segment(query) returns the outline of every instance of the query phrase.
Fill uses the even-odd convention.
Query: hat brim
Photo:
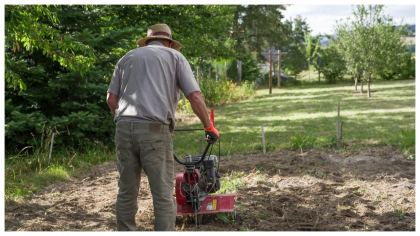
[[[150,40],[151,39],[164,39],[169,40],[173,42],[172,47],[174,49],[178,51],[183,47],[181,43],[177,42],[177,41],[164,36],[149,36],[151,37],[142,38],[137,40],[136,43],[139,47],[143,47],[146,46],[146,41]]]

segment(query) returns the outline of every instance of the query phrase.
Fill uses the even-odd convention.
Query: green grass
[[[268,89],[257,90],[257,95],[254,99],[221,107],[215,107],[215,124],[220,133],[221,147],[221,155],[262,152],[261,148],[262,138],[260,126],[264,126],[266,144],[270,143],[270,150],[286,148],[295,149],[300,146],[304,148],[331,148],[334,144],[336,136],[337,112],[337,103],[340,102],[340,111],[341,121],[344,121],[343,132],[343,143],[356,142],[359,147],[373,145],[384,145],[389,144],[398,145],[398,141],[403,139],[402,130],[410,131],[415,128],[415,80],[404,80],[402,81],[374,81],[371,86],[372,98],[367,98],[366,92],[367,86],[364,86],[364,95],[354,91],[354,86],[349,83],[327,84],[314,84],[274,89],[272,95],[268,94]],[[174,151],[179,155],[193,154],[198,153],[199,145],[198,139],[204,138],[203,133],[199,131],[195,132],[173,132]],[[201,128],[201,123],[190,125],[177,124],[177,128]],[[219,150],[216,145],[213,150],[213,154]]]
[[[86,153],[82,153],[68,150],[56,152],[53,151],[50,163],[48,163],[48,152],[38,150],[34,153],[28,155],[29,147],[18,155],[8,158],[5,163],[5,198],[6,204],[10,204],[14,202],[19,201],[24,197],[40,191],[46,186],[55,182],[69,179],[69,177],[77,175],[81,170],[88,169],[98,164],[101,164],[115,159],[115,153],[112,147],[100,146],[92,146],[87,149]]]
[[[245,175],[244,172],[239,172],[233,171],[228,175],[222,176],[221,187],[217,192],[219,194],[232,193],[236,191],[236,189],[237,189],[244,185],[242,178]]]
[[[407,153],[409,159],[415,159],[415,80],[405,80],[403,81],[374,81],[371,86],[373,92],[371,98],[354,92],[354,86],[347,83],[325,85],[327,84],[310,83],[299,86],[286,86],[281,89],[273,89],[273,94],[269,95],[267,89],[258,90],[255,99],[215,108],[215,120],[216,126],[220,132],[221,155],[233,154],[262,153],[262,143],[261,126],[264,125],[267,152],[274,151],[285,148],[291,149],[322,148],[330,148],[334,146],[336,131],[337,102],[340,102],[341,112],[341,119],[344,123],[343,134],[344,143],[357,142],[352,148],[359,148],[363,146],[392,144],[398,146]],[[33,193],[38,192],[45,186],[57,181],[65,180],[72,176],[77,175],[80,170],[88,169],[96,165],[115,160],[114,148],[101,145],[94,145],[85,147],[85,153],[68,150],[57,152],[53,151],[51,163],[48,163],[49,144],[45,141],[44,148],[39,148],[34,152],[31,147],[24,149],[16,156],[9,157],[5,162],[5,201],[9,204]],[[199,139],[204,139],[203,131],[195,132],[173,132],[174,151],[179,157],[188,154],[199,154]],[[233,192],[244,184],[238,181],[243,173],[232,172],[230,175],[224,176],[221,192]],[[189,126],[178,122],[177,128],[202,128],[200,122]],[[264,181],[257,169],[254,177],[256,181]],[[218,148],[216,144],[211,154],[218,154]]]

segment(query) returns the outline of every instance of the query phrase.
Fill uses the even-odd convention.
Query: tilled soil
[[[313,150],[301,152],[286,151],[264,154],[255,154],[221,157],[220,171],[222,175],[222,182],[240,178],[240,183],[228,191],[235,193],[236,223],[223,221],[214,214],[203,215],[203,224],[198,226],[198,230],[233,231],[368,231],[415,231],[415,162],[407,160],[394,147],[388,146],[360,150],[351,152]],[[6,206],[5,217],[5,230],[10,231],[116,231],[115,205],[118,175],[115,163],[108,163],[84,172],[66,182],[59,182],[47,187],[42,193],[32,195],[21,202]],[[136,218],[138,230],[153,230],[154,219],[152,201],[147,179],[143,176],[138,200],[139,208]],[[176,231],[195,231],[195,222],[193,216],[178,216],[176,222]],[[177,164],[177,172],[181,172],[183,167]],[[226,218],[231,219],[232,214],[228,213]]]

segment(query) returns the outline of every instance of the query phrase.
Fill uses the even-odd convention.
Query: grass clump
[[[32,152],[33,147],[24,148],[19,154],[6,158],[5,165],[5,198],[6,204],[11,204],[40,191],[46,186],[55,182],[67,180],[70,177],[76,175],[80,170],[90,168],[95,165],[104,163],[115,159],[115,154],[112,147],[97,144],[89,147],[84,153],[73,150],[58,150],[52,152],[51,160],[49,160],[49,150],[38,148]]]
[[[394,139],[394,144],[400,148],[408,157],[407,159],[414,160],[415,160],[415,129],[409,130],[407,130],[401,129],[400,135],[395,138]]]
[[[232,171],[230,175],[226,176],[221,179],[221,186],[219,190],[218,189],[217,194],[223,194],[235,192],[236,190],[244,185],[242,178],[245,176],[244,172],[240,172]]]

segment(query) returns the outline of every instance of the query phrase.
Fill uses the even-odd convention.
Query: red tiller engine
[[[220,189],[220,175],[218,171],[219,161],[216,155],[206,155],[209,149],[212,144],[209,143],[202,154],[196,155],[189,155],[185,157],[185,161],[181,161],[174,153],[174,157],[177,162],[185,166],[185,171],[181,173],[176,173],[176,187],[175,185],[177,208],[177,215],[186,215],[195,214],[196,227],[197,229],[197,223],[201,223],[201,221],[203,214],[222,212],[235,212],[235,219],[236,217],[236,212],[234,206],[234,194],[229,194],[209,195],[215,193]],[[210,118],[214,125],[214,114],[212,109]],[[204,130],[202,129],[189,129],[185,130],[175,130],[177,131],[181,131]],[[219,157],[220,155],[220,137],[219,139]]]

